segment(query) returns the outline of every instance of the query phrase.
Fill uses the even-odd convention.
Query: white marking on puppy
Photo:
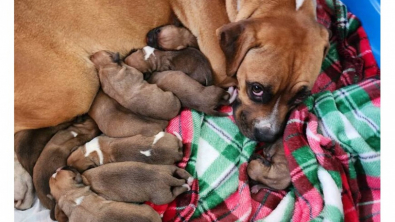
[[[305,0],[296,0],[296,11],[299,10],[299,9],[303,4]]]
[[[145,46],[143,49],[145,53],[145,55],[144,59],[146,60],[152,55],[156,56],[155,55],[154,53],[155,49],[149,46]]]
[[[173,130],[173,134],[181,141],[182,141],[182,137],[181,136],[178,132],[174,131]]]
[[[56,178],[57,174],[57,173],[56,171],[53,175],[52,173],[52,178]]]
[[[144,151],[140,151],[140,153],[148,157],[151,156],[151,149]]]
[[[101,151],[98,137],[96,137],[89,142],[85,144],[85,157],[88,157],[90,153],[95,152],[96,150],[96,152],[99,157],[99,161],[100,165],[102,165],[104,160],[102,151]]]
[[[77,205],[80,205],[82,202],[84,198],[84,196],[82,196],[74,200]]]
[[[187,188],[187,191],[190,191],[191,189],[189,185],[187,184],[183,184],[182,186]]]
[[[73,131],[71,131],[71,134],[75,137],[79,134]]]
[[[155,134],[154,140],[152,145],[155,145],[163,136],[164,138],[165,133],[163,132],[159,132],[156,136]]]
[[[272,112],[268,118],[261,119],[254,124],[254,127],[257,128],[269,128],[276,127],[276,125],[272,123],[275,123],[276,118],[278,114],[278,108],[279,102],[281,97],[280,96],[277,100]],[[275,128],[272,130],[276,130]]]

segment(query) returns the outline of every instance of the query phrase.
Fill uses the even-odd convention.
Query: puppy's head
[[[80,172],[84,172],[84,171],[97,166],[99,165],[99,158],[96,152],[91,153],[87,156],[85,156],[86,152],[86,150],[85,146],[79,146],[75,151],[71,153],[67,160],[67,165],[76,169]]]
[[[195,36],[187,29],[183,27],[179,27],[174,25],[166,25],[164,26],[158,27],[148,32],[147,37],[147,45],[151,46],[151,47],[163,50],[180,50],[185,48],[189,46],[193,47],[197,47],[197,40]]]
[[[220,45],[225,54],[227,63],[227,75],[232,76],[237,75],[239,91],[237,100],[234,104],[234,116],[237,124],[243,134],[253,140],[270,142],[275,140],[282,130],[288,112],[297,105],[302,102],[309,93],[320,71],[321,64],[328,48],[328,31],[310,17],[292,15],[277,17],[251,18],[228,24],[217,30],[217,34],[220,41]]]
[[[102,50],[103,51],[99,51],[90,56],[90,60],[94,63],[96,69],[98,69],[103,66],[113,63],[117,63],[119,64],[121,62],[119,53],[116,53],[108,51]]]
[[[64,167],[56,170],[56,172],[50,177],[49,184],[51,193],[53,197],[57,200],[59,200],[60,196],[65,192],[72,189],[83,186],[82,182],[82,178],[80,174],[74,169],[69,167]]]
[[[152,66],[150,62],[150,57],[155,56],[154,53],[154,49],[150,47],[144,47],[143,49],[133,50],[129,53],[129,54],[124,60],[125,64],[134,68],[143,73],[147,73],[152,71]]]

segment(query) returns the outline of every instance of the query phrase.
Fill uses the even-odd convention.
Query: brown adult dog
[[[246,136],[259,140],[273,140],[281,130],[286,114],[293,106],[293,102],[304,90],[308,91],[316,80],[325,50],[328,45],[328,32],[315,20],[315,5],[312,0],[252,0],[248,1],[238,0],[214,1],[158,0],[111,1],[59,1],[43,0],[35,1],[21,0],[15,2],[15,92],[14,96],[15,132],[25,129],[34,129],[58,125],[88,111],[99,87],[99,81],[93,65],[88,56],[99,50],[109,50],[119,52],[124,55],[132,48],[142,48],[145,44],[145,36],[148,31],[156,27],[171,23],[174,16],[197,37],[199,48],[211,63],[214,74],[214,84],[221,86],[230,86],[237,83],[230,76],[237,74],[240,98],[234,108],[236,123]],[[222,26],[218,31],[219,45],[215,30]],[[161,10],[151,10],[157,7]]]
[[[98,126],[101,131],[106,135],[110,137],[129,137],[141,134],[145,136],[152,136],[165,129],[168,124],[168,121],[154,119],[132,113],[131,111],[127,109],[122,106],[116,101],[110,97],[101,90],[100,89],[94,101],[88,114],[94,119]]]
[[[173,165],[154,165],[138,162],[129,162],[110,163],[85,171],[82,175],[84,184],[89,185],[93,191],[107,199],[111,200],[127,202],[142,202],[149,201],[157,205],[168,203],[175,199],[179,195],[184,192],[188,191],[193,180],[192,176],[186,171]]]
[[[96,167],[108,163],[113,162],[134,161],[152,164],[159,164],[170,165],[181,160],[183,156],[182,143],[177,137],[171,134],[163,132],[161,132],[154,136],[150,137],[139,135],[130,137],[120,138],[113,138],[103,135],[95,138],[91,141],[75,150],[69,157],[67,161],[67,165],[77,169],[78,171],[82,172],[90,168]]]
[[[258,0],[243,1],[235,0],[227,0],[227,10],[232,22],[220,28],[217,32],[221,47],[226,57],[227,75],[232,76],[237,75],[239,91],[239,95],[233,107],[235,120],[242,133],[253,140],[264,141],[274,141],[280,134],[289,111],[298,104],[311,89],[320,71],[321,64],[328,47],[328,31],[316,21],[316,5],[314,0],[276,0],[272,1]]]
[[[88,186],[83,186],[81,176],[78,172],[70,170],[63,169],[58,171],[49,180],[50,191],[57,203],[55,211],[55,218],[60,222],[68,222],[93,221],[98,222],[123,221],[159,222],[161,220],[157,212],[156,212],[149,206],[144,204],[142,205],[111,201],[107,200],[91,191]]]
[[[98,135],[99,131],[95,122],[90,118],[88,118],[81,123],[77,123],[63,130],[58,131],[49,141],[44,148],[39,157],[33,170],[33,182],[37,195],[41,202],[46,208],[51,209],[54,207],[54,203],[52,199],[47,196],[50,192],[48,182],[51,176],[58,168],[66,165],[67,159],[72,150],[84,144],[93,138]]]

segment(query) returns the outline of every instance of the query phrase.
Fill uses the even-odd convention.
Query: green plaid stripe
[[[255,149],[256,143],[243,136],[240,132],[235,124],[227,117],[220,118],[208,116],[192,110],[192,116],[194,124],[194,136],[191,148],[191,157],[186,169],[193,174],[199,180],[199,198],[197,208],[192,218],[198,217],[204,212],[215,207],[222,202],[237,190],[238,185],[239,167],[242,163],[247,162],[249,158]]]
[[[347,152],[351,154],[351,165],[355,166],[358,173],[379,177],[380,175],[380,108],[373,105],[368,94],[360,85],[352,85],[339,90],[332,93],[327,91],[314,96],[316,99],[314,111],[320,120],[320,126],[323,133],[339,143]]]

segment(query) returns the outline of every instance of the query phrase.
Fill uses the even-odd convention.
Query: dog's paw
[[[17,159],[14,159],[14,207],[19,210],[24,210],[28,209],[33,205],[34,199],[34,194],[32,178],[28,172],[24,169]]]

